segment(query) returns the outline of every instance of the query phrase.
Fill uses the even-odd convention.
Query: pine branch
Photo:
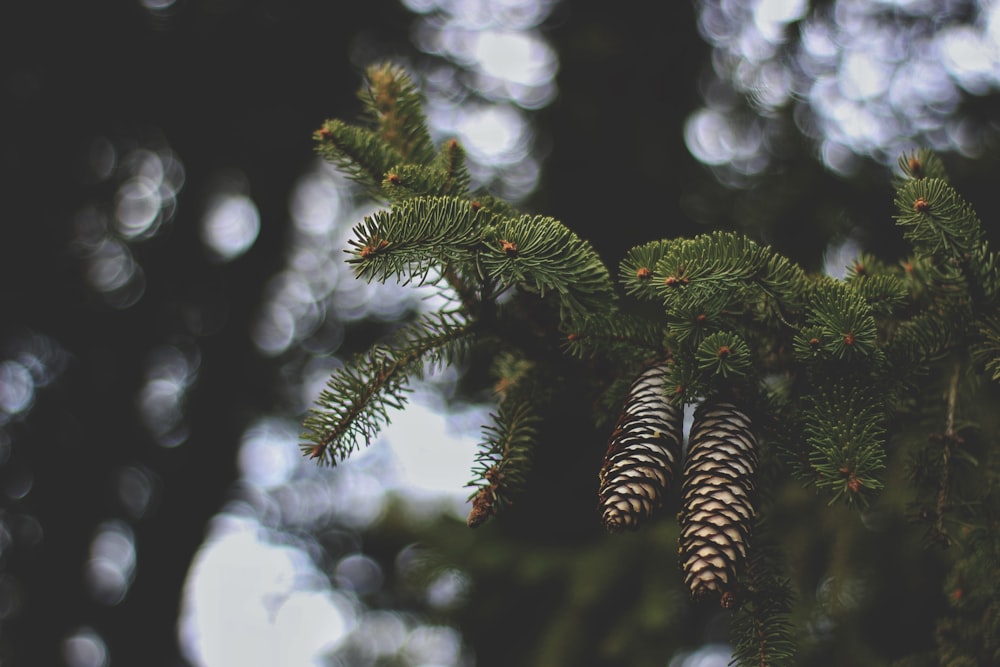
[[[947,397],[946,428],[940,439],[942,445],[941,452],[941,475],[939,480],[937,498],[935,506],[935,521],[934,528],[936,539],[946,545],[950,544],[951,540],[944,525],[944,517],[948,500],[949,488],[949,472],[952,447],[960,443],[960,438],[956,430],[955,423],[957,405],[958,385],[962,366],[956,364],[948,384]]]
[[[698,347],[695,355],[700,370],[711,378],[717,377],[725,379],[747,375],[753,366],[749,348],[743,339],[737,333],[728,331],[721,331],[707,336]]]
[[[473,506],[468,518],[468,525],[473,528],[481,525],[511,503],[524,486],[531,463],[531,449],[537,436],[537,425],[540,420],[532,405],[526,401],[501,400],[497,412],[491,416],[493,423],[483,427],[484,441],[477,453],[473,471],[477,479],[467,484],[478,489],[470,496]]]
[[[903,155],[898,159],[898,164],[905,178],[912,179],[935,178],[947,181],[948,179],[943,163],[937,155],[928,149],[921,148],[916,151]]]
[[[399,153],[384,143],[373,131],[366,128],[350,126],[339,120],[327,120],[319,130],[314,133],[314,138],[317,142],[316,150],[323,158],[332,163],[346,175],[359,184],[373,197],[378,200],[385,200],[385,195],[382,191],[381,184],[385,176],[393,166],[399,164],[403,159]]]
[[[564,349],[571,355],[580,359],[593,358],[599,355],[607,358],[622,359],[636,359],[662,353],[664,348],[663,333],[663,323],[616,310],[604,313],[597,313],[572,327],[572,331],[564,337]]]
[[[391,277],[408,282],[414,279],[419,283],[425,282],[432,268],[443,272],[446,267],[471,261],[473,250],[480,244],[481,230],[488,216],[464,200],[448,197],[428,197],[403,201],[390,209],[376,212],[373,216],[368,216],[354,230],[355,238],[349,241],[353,257],[347,261],[355,266],[355,273],[359,278],[384,282]]]
[[[979,323],[978,331],[982,339],[973,349],[973,357],[977,362],[982,364],[993,380],[1000,381],[1000,316],[994,316],[985,319]]]
[[[962,553],[955,563],[945,582],[945,591],[949,604],[949,610],[946,616],[938,621],[935,636],[939,665],[996,665],[1000,659],[1000,596],[996,595],[1000,587],[1000,533],[996,529],[996,494],[983,499],[990,510],[985,517],[987,524],[970,531],[962,546]]]
[[[899,314],[907,302],[908,293],[904,282],[894,275],[882,274],[874,275],[867,272],[860,275],[856,274],[848,278],[847,284],[856,291],[872,310],[873,314],[885,317],[892,316]]]
[[[431,164],[400,164],[389,170],[382,182],[382,188],[392,202],[396,202],[415,197],[430,196],[449,196],[467,199],[470,180],[470,176],[465,165],[465,154],[456,139],[446,142]]]
[[[419,91],[403,68],[389,63],[370,66],[366,71],[369,85],[358,92],[367,112],[375,121],[379,137],[408,163],[428,164],[435,158],[435,151],[428,132]]]
[[[412,164],[398,164],[389,169],[381,183],[382,189],[390,201],[396,203],[417,197],[440,196],[449,194],[446,185],[448,175],[439,168]]]
[[[452,139],[445,142],[435,159],[433,166],[445,176],[440,188],[440,194],[461,197],[468,196],[471,178],[466,165],[465,152],[458,140]]]
[[[614,290],[607,270],[592,246],[553,218],[527,215],[512,219],[502,219],[491,227],[484,236],[485,247],[480,258],[485,273],[504,287],[516,285],[545,297],[547,293],[554,294],[559,304],[561,316],[564,322],[585,319],[589,314],[612,308],[614,304]]]
[[[619,278],[627,294],[649,300],[660,299],[657,286],[662,283],[665,277],[656,274],[656,269],[659,262],[680,240],[669,240],[665,239],[651,242],[631,248],[620,264],[619,271]]]
[[[655,275],[664,277],[653,285],[664,301],[668,314],[675,314],[680,307],[697,307],[706,312],[719,312],[729,307],[741,311],[746,303],[757,303],[763,306],[762,313],[774,313],[780,319],[784,319],[783,314],[801,309],[803,292],[806,284],[804,272],[785,258],[741,235],[725,232],[714,232],[669,245],[655,267]]]
[[[906,182],[897,190],[895,202],[898,212],[895,218],[897,223],[904,231],[904,237],[912,244],[917,252],[937,257],[966,261],[977,254],[984,241],[982,227],[975,212],[946,181],[936,178],[925,178]]]
[[[811,341],[818,337],[818,349],[830,358],[843,361],[868,359],[876,352],[877,340],[877,327],[870,307],[863,294],[840,281],[825,279],[815,284],[810,293],[806,320],[809,328],[808,349],[817,349],[817,344]]]
[[[405,329],[390,346],[377,346],[333,374],[304,423],[307,430],[303,435],[303,452],[320,462],[334,464],[345,459],[363,443],[369,445],[384,424],[390,422],[389,411],[405,407],[408,379],[422,375],[426,368],[454,362],[469,345],[473,334],[473,325],[450,314],[436,314],[427,316]]]
[[[779,667],[790,664],[794,653],[790,615],[792,599],[791,585],[788,579],[778,574],[784,570],[773,547],[763,544],[759,537],[762,531],[759,521],[754,530],[754,536],[745,572],[742,578],[743,588],[741,604],[735,609],[730,628],[734,646],[733,657],[729,664],[741,667]]]
[[[848,503],[866,507],[873,493],[883,488],[881,476],[885,468],[884,436],[885,432],[883,398],[873,389],[865,387],[835,386],[821,389],[806,398],[803,429],[809,449],[809,464],[813,472],[817,488],[830,490],[833,494],[830,503],[843,497]]]
[[[396,199],[424,194],[463,194],[468,182],[461,151],[456,142],[450,142],[449,155],[442,165],[443,169],[438,175],[429,165],[438,160],[429,136],[419,93],[403,69],[390,63],[367,68],[368,85],[361,88],[358,93],[371,126],[351,126],[339,120],[328,120],[314,135],[318,152],[364,188],[376,200]],[[411,188],[400,187],[404,183],[409,184]]]

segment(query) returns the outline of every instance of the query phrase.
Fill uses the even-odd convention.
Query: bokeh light
[[[91,628],[85,627],[78,630],[64,640],[62,653],[68,667],[107,667],[110,663],[107,647],[103,639]]]
[[[134,533],[128,525],[119,520],[108,520],[99,525],[90,545],[90,557],[85,568],[85,580],[91,595],[97,601],[107,605],[115,605],[123,600],[134,578],[137,561]]]
[[[35,388],[33,379],[29,370],[17,361],[9,360],[0,362],[0,415],[12,416],[29,410],[34,399]]]
[[[1000,130],[987,119],[978,119],[959,112],[963,95],[986,95],[1000,90],[1000,3],[990,0],[945,3],[839,0],[810,9],[804,0],[758,0],[742,3],[712,0],[698,4],[698,29],[712,48],[712,70],[702,88],[706,106],[692,113],[685,136],[690,152],[728,185],[746,185],[772,163],[775,148],[766,138],[782,131],[784,109],[790,109],[799,129],[815,142],[820,160],[836,174],[850,175],[865,158],[890,166],[900,154],[918,145],[975,158]]]
[[[260,216],[257,207],[248,196],[240,194],[220,194],[211,201],[203,219],[202,230],[202,241],[220,260],[229,261],[245,253],[255,242],[260,230]]]
[[[377,440],[331,470],[304,459],[299,449],[301,414],[311,406],[327,379],[345,360],[337,355],[354,325],[360,321],[393,324],[408,316],[440,307],[445,297],[435,288],[356,281],[344,261],[353,226],[377,209],[352,182],[330,165],[318,160],[297,179],[288,202],[291,226],[282,266],[268,279],[249,335],[259,353],[285,364],[283,395],[292,397],[292,416],[260,416],[243,433],[238,460],[240,479],[233,502],[218,517],[189,574],[180,636],[188,656],[196,665],[265,664],[272,643],[288,641],[277,619],[290,600],[309,594],[335,618],[322,630],[307,622],[301,626],[302,647],[294,656],[282,655],[282,664],[312,664],[322,654],[329,665],[358,665],[389,658],[402,665],[467,665],[472,659],[458,632],[451,627],[425,624],[417,614],[368,609],[364,601],[383,590],[387,575],[382,565],[362,549],[358,533],[374,527],[387,511],[390,496],[405,497],[404,510],[413,520],[424,521],[443,515],[462,519],[468,511],[467,487],[481,424],[488,422],[489,405],[447,406],[459,377],[454,368],[436,372],[415,385],[408,408],[388,414],[390,422]],[[467,153],[473,188],[486,187],[515,202],[536,188],[540,170],[528,113],[553,101],[558,60],[538,29],[553,3],[496,0],[482,3],[407,2],[420,15],[412,33],[420,49],[440,58],[426,71],[413,71],[426,95],[426,109],[434,141],[457,135]],[[232,259],[252,246],[260,227],[245,175],[226,171],[214,190],[222,199],[213,200],[204,217],[201,239],[222,259]],[[422,599],[429,609],[450,609],[462,603],[471,584],[462,572],[448,569],[426,583]],[[156,423],[175,425],[180,390],[161,395],[149,411]],[[324,535],[322,546],[302,536],[305,529]],[[332,579],[316,577],[321,566]],[[236,639],[254,633],[252,643]]]
[[[432,132],[440,140],[457,132],[467,153],[474,187],[487,186],[501,196],[515,202],[527,197],[537,186],[541,170],[530,127],[529,112],[549,105],[557,95],[558,56],[538,28],[553,9],[555,2],[530,0],[486,0],[474,3],[460,3],[435,0],[405,0],[404,5],[421,15],[412,28],[414,43],[421,51],[439,58],[435,65],[420,73],[421,87],[427,94],[426,112]]]
[[[83,180],[95,183],[109,181],[117,184],[112,202],[89,202],[80,207],[75,216],[73,247],[83,262],[84,277],[91,288],[113,307],[125,309],[139,301],[147,288],[145,272],[131,246],[157,236],[175,217],[179,195],[185,183],[186,175],[183,164],[165,141],[159,139],[145,142],[133,137],[113,138],[98,136],[91,140],[84,164]]]
[[[184,591],[180,629],[182,646],[188,659],[194,664],[206,667],[292,665],[312,665],[321,656],[334,650],[358,622],[358,603],[350,596],[319,585],[325,580],[310,562],[305,553],[292,547],[272,544],[262,537],[262,529],[256,522],[223,513],[215,519],[208,539],[196,558]]]
[[[131,519],[139,519],[146,515],[155,505],[160,493],[160,479],[147,467],[140,464],[132,464],[118,470],[116,488],[120,504]]]
[[[145,380],[137,398],[137,408],[142,422],[159,444],[165,447],[175,447],[187,440],[189,433],[185,415],[185,399],[188,391],[196,381],[201,358],[199,349],[192,345],[183,350],[177,346],[165,345],[153,349],[147,354]]]
[[[731,664],[731,649],[728,645],[709,643],[693,651],[681,651],[670,660],[668,667],[726,667]]]

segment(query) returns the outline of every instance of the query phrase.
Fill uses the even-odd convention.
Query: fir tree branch
[[[742,578],[744,587],[742,602],[734,612],[730,629],[734,644],[733,657],[729,664],[741,667],[779,667],[790,664],[794,653],[790,615],[792,597],[791,586],[788,579],[777,574],[783,569],[772,546],[763,544],[759,537],[762,528],[758,521],[745,571]]]
[[[680,240],[663,239],[636,246],[629,250],[619,266],[619,278],[627,294],[641,298],[651,300],[660,298],[657,285],[662,283],[665,276],[656,275],[656,269],[659,262]]]
[[[607,270],[592,246],[555,219],[547,217],[526,215],[513,219],[502,219],[491,227],[484,236],[484,248],[481,255],[482,266],[487,275],[498,281],[502,287],[517,285],[545,297],[547,293],[554,293],[559,303],[561,316],[564,322],[585,318],[590,314],[614,307],[614,290]]]
[[[472,252],[480,243],[481,229],[488,216],[464,200],[448,197],[422,197],[405,201],[367,217],[354,230],[355,238],[349,241],[353,257],[347,261],[355,266],[355,275],[366,280],[384,282],[391,277],[408,282],[415,278],[419,284],[425,282],[431,269],[440,269],[472,260]]]
[[[916,151],[902,155],[898,160],[899,167],[905,178],[916,180],[926,178],[935,178],[947,181],[948,179],[943,163],[935,153],[925,148],[921,148]],[[897,187],[902,184],[898,182]]]
[[[947,396],[946,429],[940,439],[942,444],[941,459],[941,475],[939,479],[937,499],[935,509],[935,534],[937,539],[946,545],[950,544],[951,540],[944,525],[944,519],[948,498],[950,461],[953,446],[958,444],[960,440],[955,428],[955,421],[959,380],[961,372],[961,365],[956,363],[948,385]]]
[[[782,322],[787,318],[782,314],[800,310],[806,281],[803,270],[765,246],[761,246],[741,235],[727,232],[714,232],[669,245],[656,266],[654,274],[663,278],[653,284],[664,301],[668,314],[675,315],[682,306],[699,308],[704,312],[720,312],[725,309],[743,310],[745,304],[757,302],[764,306],[759,312],[776,314]]]
[[[884,433],[885,435],[883,399],[872,389],[863,387],[836,386],[824,388],[807,397],[803,430],[809,448],[809,464],[813,471],[817,488],[830,489],[833,493],[831,503],[842,497],[849,503],[865,507],[872,493],[882,488],[881,475],[885,468]]]
[[[438,168],[412,164],[398,164],[389,169],[381,183],[382,189],[390,201],[396,203],[417,197],[436,196],[442,196],[448,194],[444,185],[447,179],[447,174]]]
[[[876,351],[878,332],[871,308],[863,295],[843,282],[826,279],[815,284],[811,290],[806,318],[807,324],[815,328],[809,339],[816,338],[815,331],[819,331],[820,348],[830,357],[839,360],[855,360],[868,358]]]
[[[973,349],[973,358],[984,366],[985,370],[994,381],[1000,380],[1000,316],[995,315],[984,319],[978,326],[978,333],[982,338]]]
[[[576,324],[564,339],[564,349],[570,354],[578,358],[592,358],[600,354],[606,357],[638,357],[661,354],[664,348],[662,323],[619,311],[613,311],[606,313],[597,313],[583,321]]]
[[[984,239],[981,225],[974,211],[945,180],[934,178],[906,181],[898,190],[894,201],[897,208],[896,222],[904,230],[904,237],[912,244],[917,252],[939,257],[950,258],[965,261],[977,254]]]
[[[466,165],[465,152],[460,143],[455,139],[450,139],[444,143],[433,164],[435,168],[444,174],[444,179],[440,187],[440,194],[463,197],[468,195],[471,178]]]
[[[906,286],[898,277],[886,274],[873,275],[866,272],[860,275],[856,274],[847,280],[847,284],[857,291],[870,307],[873,313],[882,316],[892,316],[898,314],[906,304],[908,296]]]
[[[526,401],[501,400],[497,412],[491,416],[493,423],[483,427],[484,441],[477,453],[473,471],[477,478],[468,485],[477,489],[470,497],[474,504],[467,521],[470,527],[477,527],[509,505],[524,486],[531,463],[530,452],[536,438],[539,418],[531,404]]]
[[[419,91],[403,68],[389,63],[370,66],[366,71],[369,85],[358,93],[368,113],[376,122],[380,138],[402,157],[402,161],[417,164],[428,164],[434,159],[435,151],[428,132]]]
[[[700,370],[711,378],[718,377],[726,380],[732,376],[746,376],[751,369],[752,363],[749,349],[743,338],[734,332],[726,331],[720,331],[706,337],[698,347],[695,356]]]
[[[363,443],[368,446],[383,425],[389,422],[389,410],[402,408],[406,404],[407,382],[410,377],[422,375],[426,367],[454,361],[468,346],[474,330],[474,325],[451,314],[434,314],[426,316],[403,331],[390,346],[377,346],[333,374],[304,423],[307,430],[303,435],[303,452],[321,462],[333,464],[345,459]]]
[[[373,197],[382,201],[386,196],[381,189],[381,183],[391,167],[401,162],[403,158],[398,152],[388,146],[372,131],[366,128],[350,126],[337,119],[327,120],[319,130],[314,133],[314,139],[318,142],[315,149],[323,158],[332,163],[350,178],[361,185]]]

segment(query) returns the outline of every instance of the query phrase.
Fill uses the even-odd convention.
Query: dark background
[[[253,417],[280,404],[277,361],[257,354],[247,334],[266,279],[280,266],[288,232],[288,194],[295,179],[313,158],[312,133],[326,117],[353,117],[362,67],[377,58],[414,54],[408,32],[413,16],[396,2],[237,0],[177,3],[167,17],[156,17],[135,2],[8,3],[0,12],[0,117],[0,346],[40,334],[60,345],[58,380],[38,392],[30,418],[8,422],[0,480],[12,537],[0,554],[4,580],[0,656],[4,665],[58,665],[62,640],[80,623],[97,627],[111,649],[113,665],[182,665],[175,634],[180,592],[192,556],[205,536],[206,523],[231,493],[240,434]],[[830,234],[849,231],[836,220],[889,220],[891,201],[885,169],[866,164],[854,179],[838,179],[822,169],[803,140],[790,137],[781,158],[753,189],[726,190],[691,157],[683,145],[682,122],[699,103],[699,80],[710,52],[694,28],[694,9],[687,3],[661,3],[654,20],[642,4],[587,1],[563,3],[544,27],[560,56],[559,98],[535,117],[547,156],[541,186],[523,207],[557,217],[593,243],[613,266],[629,246],[665,235],[650,219],[671,221],[670,236],[740,225],[815,269]],[[134,248],[146,276],[145,296],[129,308],[115,308],[96,296],[83,279],[80,257],[73,250],[73,217],[88,200],[111,197],[107,183],[94,183],[86,173],[87,152],[96,136],[166,142],[183,160],[187,178],[171,228]],[[124,601],[111,607],[91,599],[82,571],[96,524],[123,513],[113,489],[122,466],[135,464],[151,469],[159,480],[152,510],[133,524],[140,556],[138,575]],[[195,342],[202,352],[199,379],[186,404],[191,436],[181,448],[163,448],[151,440],[134,413],[144,355],[157,342]],[[212,261],[197,239],[197,215],[211,192],[211,175],[230,166],[246,173],[262,218],[261,234],[250,252],[229,264]],[[995,152],[978,163],[950,160],[956,181],[986,221],[996,219]],[[898,241],[887,223],[866,232],[873,245],[891,250]],[[983,101],[971,112],[991,114]]]
[[[8,479],[26,471],[35,479],[30,493],[6,511],[35,517],[44,534],[36,543],[15,537],[12,552],[4,554],[4,570],[16,580],[18,611],[5,620],[2,640],[5,665],[62,665],[61,642],[79,623],[92,624],[105,636],[114,664],[182,665],[175,638],[180,593],[190,561],[236,476],[235,457],[241,431],[254,416],[274,404],[277,364],[256,354],[247,333],[265,281],[278,265],[285,241],[289,187],[313,155],[311,133],[326,116],[355,109],[354,95],[359,83],[358,51],[365,44],[390,51],[407,43],[408,12],[395,2],[354,3],[310,2],[181,2],[167,20],[157,20],[137,2],[17,3],[2,10],[3,71],[2,188],[4,195],[0,328],[8,340],[26,329],[49,336],[66,349],[66,369],[59,381],[40,396],[29,420],[8,426],[13,444],[2,474]],[[96,136],[164,138],[183,160],[187,174],[178,214],[170,230],[137,249],[147,280],[144,298],[124,311],[104,305],[83,280],[81,262],[71,251],[73,214],[89,199],[111,196],[86,180],[87,149]],[[158,474],[160,493],[155,510],[133,526],[140,555],[139,574],[124,602],[111,608],[91,599],[82,577],[91,537],[100,520],[122,514],[113,492],[117,468],[138,461]],[[197,339],[203,359],[197,388],[188,399],[191,439],[182,447],[166,450],[153,443],[135,417],[134,399],[140,387],[143,357],[154,343]],[[209,175],[224,167],[238,167],[249,177],[262,221],[260,237],[250,253],[228,265],[211,261],[197,239],[197,216],[209,192]],[[214,324],[208,336],[192,332],[183,313],[193,311]]]

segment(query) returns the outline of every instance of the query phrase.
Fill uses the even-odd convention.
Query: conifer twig
[[[947,491],[949,480],[949,470],[952,445],[958,444],[960,440],[955,430],[955,417],[959,379],[961,366],[957,362],[949,384],[947,399],[947,406],[946,429],[942,438],[942,470],[939,484],[935,514],[935,532],[938,539],[946,546],[950,545],[951,541],[944,526],[944,514],[947,502]]]

